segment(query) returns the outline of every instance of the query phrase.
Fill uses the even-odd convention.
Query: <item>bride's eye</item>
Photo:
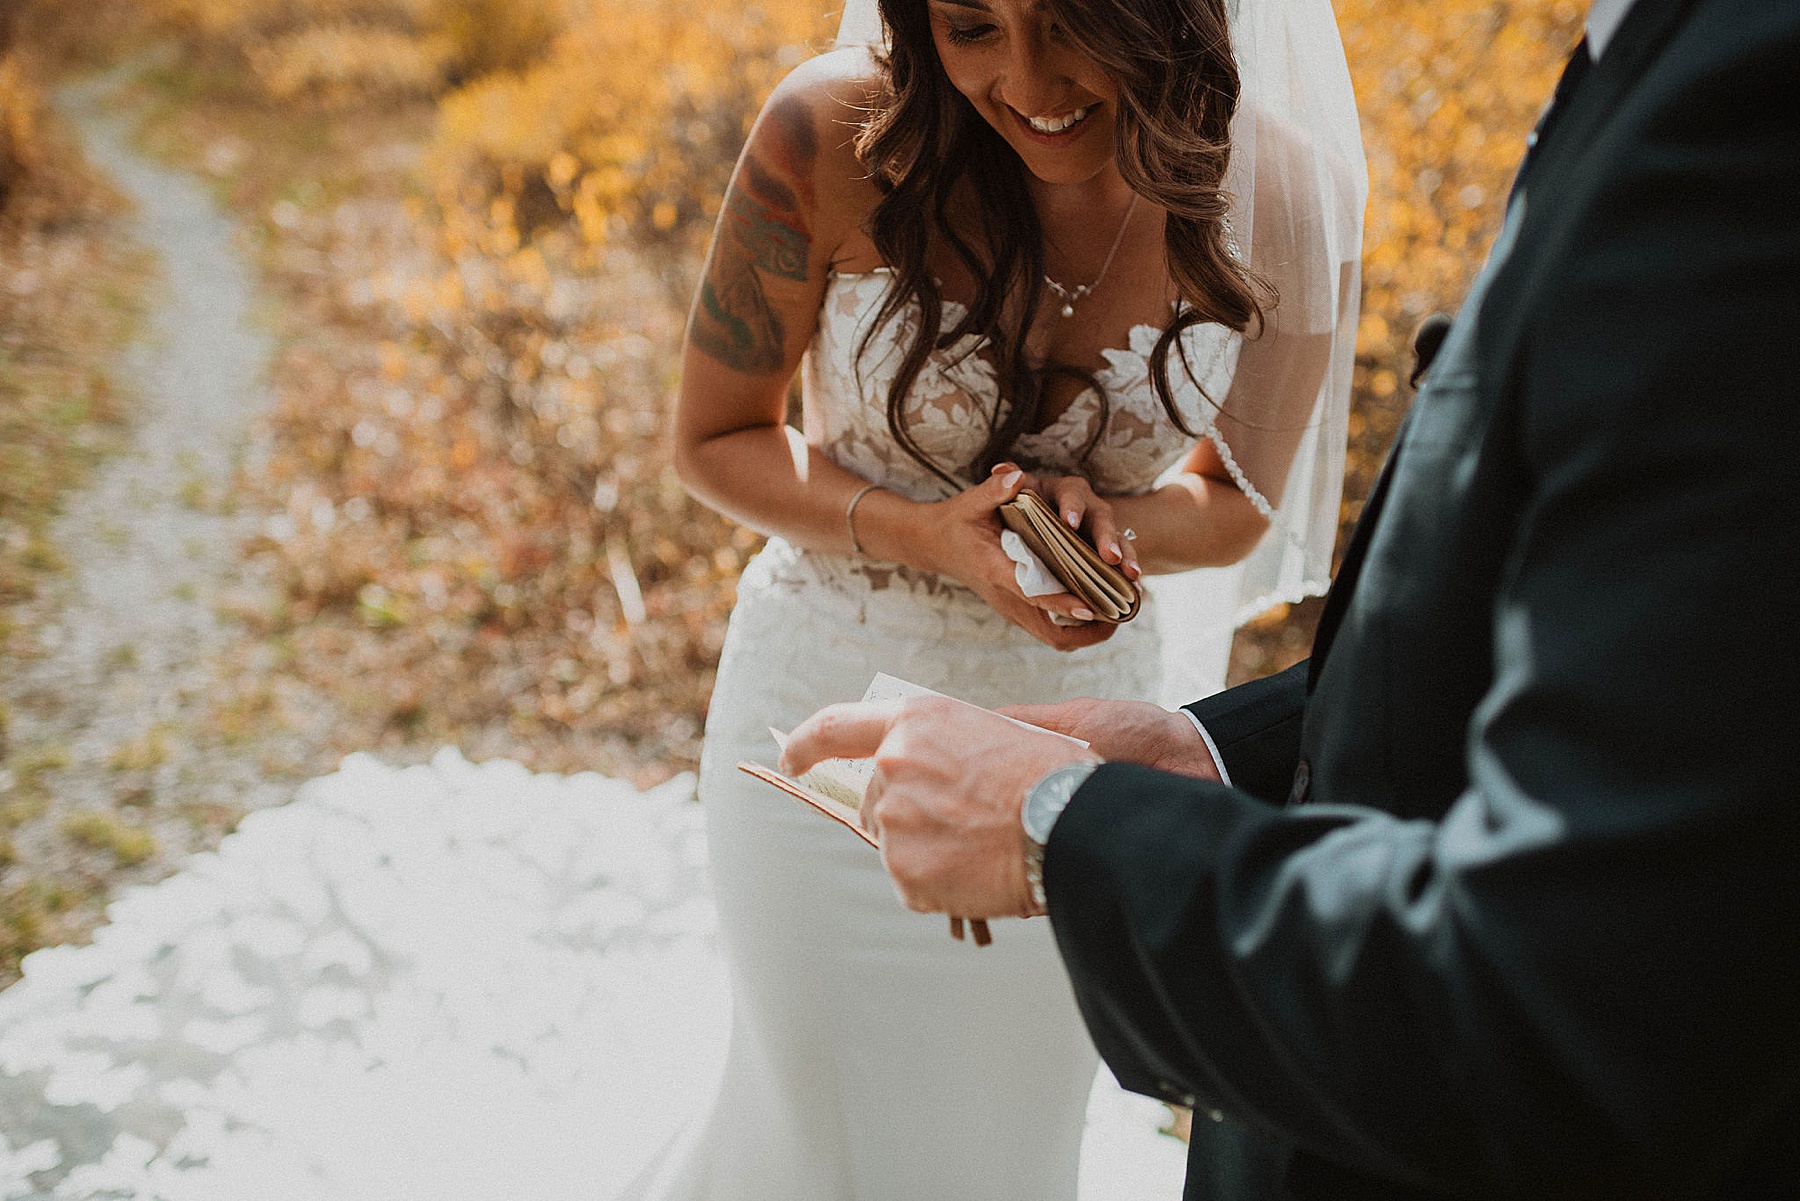
[[[946,35],[949,42],[956,45],[965,45],[983,40],[996,28],[990,24],[981,24],[962,26],[952,24],[946,26]]]

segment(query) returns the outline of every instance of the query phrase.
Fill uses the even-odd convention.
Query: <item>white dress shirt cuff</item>
[[[1216,766],[1221,782],[1229,787],[1232,783],[1222,757],[1210,734],[1199,720],[1190,710],[1182,709],[1180,711],[1192,724],[1203,740]]]

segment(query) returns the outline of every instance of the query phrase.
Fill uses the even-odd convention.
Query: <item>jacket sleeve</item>
[[[1299,756],[1302,719],[1305,705],[1308,662],[1304,661],[1284,671],[1184,706],[1207,730],[1235,787],[1274,804],[1286,799]]]
[[[1783,76],[1800,57],[1800,12],[1742,1],[1703,5],[1688,31],[1746,51],[1707,59],[1638,119],[1645,149],[1625,158],[1557,265],[1559,284],[1533,319],[1519,366],[1519,466],[1530,477],[1491,625],[1495,674],[1467,729],[1467,789],[1433,822],[1344,805],[1271,806],[1268,776],[1245,771],[1246,791],[1112,763],[1090,776],[1053,830],[1044,865],[1050,918],[1099,1050],[1129,1088],[1220,1110],[1341,1165],[1450,1195],[1683,1197],[1718,1185],[1800,1098],[1800,805],[1794,771],[1800,740],[1800,488],[1800,218],[1800,94]]]

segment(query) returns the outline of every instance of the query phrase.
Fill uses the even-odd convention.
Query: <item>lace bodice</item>
[[[910,310],[878,330],[860,364],[856,355],[867,328],[876,318],[892,276],[884,271],[836,275],[830,280],[803,373],[809,437],[823,453],[852,473],[917,501],[939,500],[953,491],[895,442],[886,422],[886,386],[918,327]],[[1090,388],[1046,429],[1022,436],[1013,457],[1032,470],[1055,474],[1084,474],[1103,495],[1143,493],[1191,448],[1192,441],[1170,422],[1154,392],[1147,364],[1160,330],[1149,324],[1133,328],[1127,348],[1104,351],[1105,364],[1094,376],[1109,396],[1106,428],[1085,463],[1075,461],[1101,414],[1099,399]],[[932,355],[916,380],[905,414],[916,445],[936,462],[953,470],[972,461],[985,442],[989,417],[995,407],[997,382],[993,366],[974,352],[972,337]],[[1181,341],[1194,377],[1171,364],[1178,409],[1189,426],[1220,442],[1211,419],[1213,403],[1225,397],[1235,367],[1242,337],[1220,325],[1199,325],[1185,332]],[[963,312],[955,302],[945,301],[945,323],[952,324]]]

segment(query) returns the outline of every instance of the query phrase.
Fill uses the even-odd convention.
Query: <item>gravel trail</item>
[[[211,842],[236,813],[287,799],[293,786],[264,779],[265,741],[252,733],[229,743],[209,731],[220,694],[220,657],[235,635],[215,614],[221,597],[246,584],[239,549],[252,519],[229,502],[253,424],[271,401],[263,377],[274,346],[252,320],[256,297],[252,268],[233,247],[231,225],[196,178],[151,161],[130,145],[134,114],[118,99],[134,68],[127,67],[63,88],[56,105],[78,129],[88,157],[136,204],[135,237],[160,259],[161,278],[142,339],[126,350],[115,374],[134,398],[129,447],[100,466],[88,487],[71,497],[51,536],[71,570],[20,617],[30,656],[0,679],[0,693],[11,707],[13,748],[53,765],[38,777],[50,799],[43,813],[14,833],[15,861],[48,878],[60,872],[99,873],[102,895],[114,885],[164,875],[184,853]],[[155,850],[108,856],[99,840],[70,840],[71,816],[104,813],[154,835]]]

